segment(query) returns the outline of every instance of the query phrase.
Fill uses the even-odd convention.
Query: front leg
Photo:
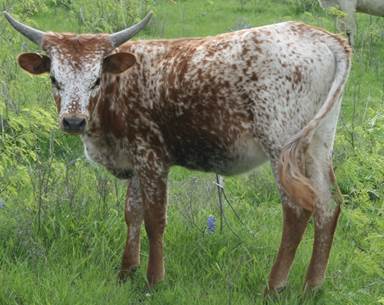
[[[136,270],[140,263],[140,229],[143,219],[144,213],[144,209],[143,204],[141,198],[141,193],[140,189],[139,180],[137,176],[133,176],[129,182],[126,199],[125,214],[125,218],[127,226],[128,231],[125,249],[123,255],[121,269],[119,275],[120,281],[125,281]]]
[[[164,278],[163,243],[163,238],[166,222],[167,181],[168,169],[161,158],[151,150],[150,153],[147,153],[148,156],[138,169],[138,172],[140,180],[141,192],[144,208],[144,217],[145,227],[149,242],[149,257],[147,271],[147,278],[150,286],[153,286]]]
[[[149,258],[147,272],[147,277],[150,287],[163,280],[165,274],[163,254],[163,238],[166,222],[166,187],[164,183],[163,185],[159,185],[156,191],[158,200],[155,201],[149,200],[146,205],[144,217],[146,231],[149,241]],[[164,199],[160,199],[161,196]]]

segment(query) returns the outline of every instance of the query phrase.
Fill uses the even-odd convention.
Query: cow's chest
[[[117,139],[112,136],[105,136],[101,137],[95,136],[83,136],[82,139],[84,146],[84,152],[87,158],[102,165],[115,176],[122,179],[126,179],[132,176],[132,160],[129,148],[128,141],[125,139]]]

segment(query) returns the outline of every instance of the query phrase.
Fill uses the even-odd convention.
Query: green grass
[[[358,15],[359,29],[352,72],[345,94],[334,154],[337,177],[345,199],[345,203],[335,239],[325,284],[322,290],[313,295],[302,295],[303,278],[310,258],[313,239],[313,228],[311,223],[300,246],[290,277],[289,287],[275,299],[263,299],[263,292],[279,243],[281,231],[281,210],[277,191],[268,165],[246,175],[226,179],[226,192],[241,220],[237,218],[229,206],[225,204],[225,220],[223,233],[206,234],[207,216],[214,214],[219,220],[214,175],[188,171],[181,168],[174,168],[170,176],[168,223],[165,241],[167,279],[152,291],[146,289],[145,270],[147,255],[147,239],[142,231],[142,265],[132,281],[120,286],[116,279],[126,235],[123,212],[126,186],[101,169],[84,161],[78,138],[63,136],[56,126],[56,113],[46,76],[34,78],[20,71],[15,62],[16,53],[38,49],[6,26],[4,18],[0,18],[0,198],[6,204],[0,211],[0,305],[11,305],[54,305],[193,304],[316,304],[321,305],[340,304],[384,304],[384,61],[384,19]],[[142,1],[38,0],[18,1],[0,0],[0,8],[11,10],[24,20],[45,30],[90,32],[118,30],[141,17],[148,8],[154,9],[156,15],[150,27],[141,34],[140,38],[195,36],[213,35],[250,25],[255,26],[296,19],[335,31],[333,19],[320,9],[316,1],[284,0],[218,0]]]

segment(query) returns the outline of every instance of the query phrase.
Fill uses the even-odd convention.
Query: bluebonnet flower
[[[0,209],[5,207],[5,203],[1,198],[0,201]]]
[[[208,233],[212,233],[211,234],[215,232],[216,226],[216,220],[215,216],[211,215],[209,215],[207,221],[207,225]]]

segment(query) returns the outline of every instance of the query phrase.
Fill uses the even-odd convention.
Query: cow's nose
[[[64,131],[71,133],[80,133],[84,131],[86,125],[86,121],[85,118],[69,117],[64,117],[62,121],[62,124]]]

